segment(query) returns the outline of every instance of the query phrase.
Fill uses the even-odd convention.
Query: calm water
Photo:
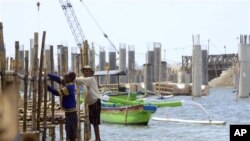
[[[204,106],[210,114],[212,120],[222,120],[227,122],[226,125],[209,125],[199,124],[183,123],[169,122],[150,120],[148,126],[129,126],[113,124],[102,123],[100,127],[101,137],[103,141],[229,141],[229,124],[250,124],[250,98],[236,100],[235,94],[232,88],[211,88],[208,96],[203,96],[199,98],[195,98],[194,101],[198,102]],[[183,107],[171,108],[158,108],[156,112],[152,116],[161,117],[167,117],[186,119],[208,119],[205,115],[201,110],[196,107],[188,106]],[[164,101],[181,100],[192,100],[192,97],[188,96],[179,96],[174,98],[165,99]],[[152,97],[148,99],[151,101],[163,101],[158,99],[156,97]],[[95,134],[92,130],[92,136]],[[58,137],[60,135],[57,133]]]

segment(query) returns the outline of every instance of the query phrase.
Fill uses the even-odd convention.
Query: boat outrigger
[[[174,101],[152,102],[145,102],[142,100],[137,100],[136,97],[137,93],[132,93],[131,94],[130,89],[126,92],[127,91],[119,92],[112,92],[111,94],[107,95],[106,94],[101,96],[102,103],[101,116],[101,120],[104,122],[120,124],[126,124],[143,125],[147,125],[152,115],[157,109],[157,107],[178,107],[186,105],[189,105],[197,107],[203,111],[209,119],[206,121],[190,120],[172,119],[171,119],[156,117],[151,118],[154,120],[164,121],[185,122],[191,123],[212,124],[225,124],[225,121],[212,121],[209,114],[201,104],[191,101],[187,101],[183,100],[179,101]],[[118,91],[120,87],[119,82],[119,76],[121,75],[125,75],[125,71],[113,70],[115,71],[110,71],[110,75],[118,76]],[[94,75],[98,77],[101,76],[107,75],[107,71],[97,71]]]

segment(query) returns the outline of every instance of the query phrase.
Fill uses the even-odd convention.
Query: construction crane
[[[67,20],[72,33],[76,42],[78,47],[81,48],[82,45],[85,40],[85,37],[82,30],[75,13],[71,3],[69,0],[59,0],[60,3]]]
[[[80,48],[84,41],[85,41],[85,37],[82,30],[75,13],[71,3],[69,0],[59,0],[60,3],[67,20],[70,27],[72,33],[79,48]],[[95,19],[91,13],[81,0],[80,0],[83,5],[85,8],[87,12],[98,27],[99,29],[103,34],[103,35],[108,41],[116,52],[119,54],[119,53],[112,41],[109,39],[107,34],[103,31],[101,27]]]

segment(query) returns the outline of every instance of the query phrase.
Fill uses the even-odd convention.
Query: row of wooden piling
[[[30,53],[32,58],[33,58],[31,66],[29,66],[29,51],[27,50],[20,52],[20,48],[18,40],[15,43],[15,55],[14,59],[10,57],[10,63],[6,57],[6,52],[3,40],[3,36],[2,23],[0,23],[0,59],[1,85],[0,94],[5,88],[7,82],[11,83],[21,84],[21,89],[23,93],[23,99],[17,108],[22,109],[24,113],[20,114],[19,112],[20,126],[23,128],[18,129],[18,133],[25,134],[29,132],[43,132],[42,136],[43,140],[46,140],[47,134],[47,128],[54,128],[55,124],[63,123],[64,119],[63,117],[59,116],[61,118],[55,117],[58,112],[59,111],[55,111],[55,97],[51,94],[48,98],[47,89],[47,85],[49,82],[52,87],[60,87],[54,84],[52,80],[48,82],[46,77],[48,73],[55,73],[54,67],[53,46],[50,46],[50,51],[49,58],[45,52],[45,45],[46,31],[43,32],[40,57],[38,61],[38,45],[39,47],[38,38],[39,40],[37,31],[34,34],[34,45]],[[62,48],[57,48],[61,50],[61,54],[58,58],[58,75],[62,75],[68,71],[68,64],[62,60],[68,61],[67,54]],[[80,61],[81,62],[78,66],[78,71],[83,65],[88,65],[88,44],[86,40],[81,49],[80,58],[77,59],[78,65]],[[78,130],[79,140],[81,140],[81,121],[83,121],[83,113],[80,114],[80,104],[79,86],[77,89],[77,106],[79,123],[78,126]],[[84,131],[84,140],[90,139],[90,126],[89,121],[85,124]],[[49,99],[50,104],[49,112],[47,107],[48,99]],[[20,59],[22,55],[24,52],[24,60]],[[18,89],[18,96],[20,92]],[[52,113],[48,115],[48,112]],[[77,73],[79,76],[79,71]],[[85,105],[86,108],[89,107]],[[29,115],[29,118],[26,117]]]

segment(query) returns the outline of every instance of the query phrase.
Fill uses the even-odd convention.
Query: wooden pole
[[[62,51],[63,45],[58,45],[57,48],[57,54],[58,52],[57,57],[58,71],[58,75],[61,76],[62,74],[62,64],[61,66],[62,62]],[[60,107],[62,107],[62,98],[60,95],[59,98]],[[60,89],[61,85],[60,84],[57,85]]]
[[[51,65],[50,70],[51,68],[50,73],[54,73],[54,60],[53,53],[54,55],[53,46],[50,46],[50,61]],[[54,95],[51,94],[52,98],[52,104],[51,102],[52,106],[51,104],[52,119],[52,123],[54,123],[55,122],[54,115],[55,99]],[[50,83],[51,81],[51,86],[54,87],[54,81],[51,80]]]
[[[81,133],[81,123],[80,108],[80,95],[81,97],[80,91],[80,87],[81,86],[77,85],[77,106],[78,120],[78,130],[77,128],[78,132],[77,134],[78,136],[78,141],[81,141],[82,140]],[[76,64],[79,64],[79,60],[80,62],[78,55],[76,57]],[[77,65],[76,66],[76,70],[79,70],[79,67],[81,66]],[[80,75],[79,71],[77,74],[78,74],[78,78],[80,76],[79,73]]]
[[[42,43],[40,57],[40,65],[39,72],[38,89],[39,89],[38,94],[38,105],[37,120],[37,129],[40,130],[40,116],[41,108],[42,92],[41,94],[42,90],[42,76],[44,59],[44,53],[45,43],[46,31],[43,31]]]
[[[46,134],[47,126],[47,71],[45,67],[44,70],[44,110],[43,125],[44,129],[43,132],[43,136],[42,140],[45,141],[46,141],[47,132]]]
[[[15,41],[15,61],[14,65],[15,73],[18,74],[19,59],[19,42],[17,41]],[[14,83],[15,93],[18,94],[19,94],[19,83],[17,75],[15,77]],[[18,102],[18,97],[15,98],[16,101],[12,101],[13,103]],[[12,112],[17,112],[18,110],[17,111],[18,107],[18,105],[17,103],[15,111]],[[19,124],[17,124],[17,131],[19,131]]]
[[[6,70],[9,70],[9,57],[7,57],[6,60]]]
[[[23,122],[23,132],[26,132],[26,128],[27,124],[26,125],[27,117],[27,99],[28,83],[28,75],[29,75],[28,71],[29,67],[28,68],[29,60],[29,51],[25,51],[25,70],[24,85],[24,107]]]
[[[0,71],[2,76],[1,79],[2,77],[1,83],[2,81],[2,90],[6,89],[5,88],[6,83],[5,78],[5,73],[6,67],[5,69],[6,65],[6,58],[5,60],[6,56],[6,51],[4,45],[3,29],[3,25],[1,21],[0,23]]]
[[[37,95],[37,79],[38,63],[38,34],[36,31],[34,34],[34,53],[33,68],[33,94],[32,93],[33,97],[32,95],[33,100],[32,113],[33,113],[32,116],[32,130],[35,131],[37,129],[36,126],[37,128],[36,123],[36,114],[37,110],[36,112],[37,102],[36,103]]]
[[[60,141],[63,141],[63,123],[62,125],[61,120],[59,125],[60,135]]]
[[[84,106],[85,119],[84,122],[84,141],[90,140],[91,138],[91,128],[89,118],[89,112],[88,105],[85,101]],[[84,48],[82,54],[83,52],[82,59],[83,59],[82,62],[82,66],[88,65],[88,43],[86,39],[84,43]],[[84,94],[85,94],[85,99],[86,101],[86,97],[88,93],[87,92],[86,93],[87,89],[86,87]],[[79,112],[78,114],[80,114]]]

